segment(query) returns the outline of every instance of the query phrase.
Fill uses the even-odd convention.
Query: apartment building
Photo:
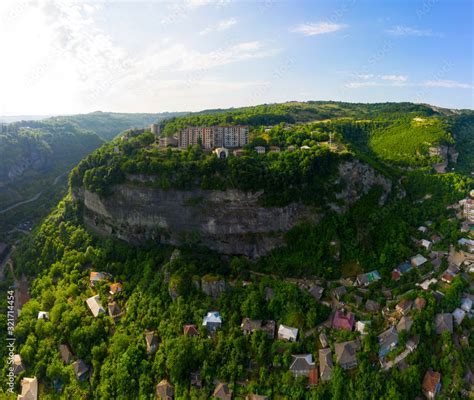
[[[219,147],[232,148],[241,147],[247,144],[249,131],[247,126],[235,125],[237,126],[223,126],[201,127],[191,126],[181,130],[178,134],[178,147],[185,148],[191,145],[201,144],[203,148],[208,149]]]

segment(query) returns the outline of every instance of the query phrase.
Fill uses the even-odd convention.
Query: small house
[[[252,320],[248,318],[244,318],[241,325],[242,330],[244,335],[248,335],[256,331],[262,331],[266,333],[269,339],[274,339],[275,333],[275,321],[271,320]]]
[[[426,305],[426,301],[425,299],[421,297],[417,297],[415,300],[414,305],[417,310],[423,310]]]
[[[424,239],[422,239],[420,243],[421,246],[425,248],[425,249],[429,251],[430,250],[432,246],[432,242],[428,240]]]
[[[25,377],[21,380],[21,394],[18,395],[18,400],[37,400],[38,398],[38,382],[36,377],[31,378]]]
[[[404,299],[397,304],[395,308],[396,312],[402,315],[407,315],[412,308],[413,304],[413,301]]]
[[[354,326],[355,321],[355,317],[354,314],[343,309],[339,310],[336,310],[335,314],[333,319],[332,326],[335,329],[341,329],[352,330]]]
[[[409,332],[413,324],[413,320],[408,316],[403,316],[397,325],[397,330],[398,332],[405,331]]]
[[[302,150],[310,150],[310,147],[306,145],[304,145],[299,148]]]
[[[290,370],[295,378],[303,376],[309,377],[311,371],[316,369],[315,364],[313,360],[312,354],[303,354],[301,355],[292,355],[292,361],[290,365]]]
[[[419,267],[425,264],[428,260],[423,256],[419,254],[418,254],[415,256],[411,257],[410,261],[412,266],[415,267]]]
[[[192,324],[188,324],[183,326],[183,334],[186,336],[192,337],[200,335],[199,334],[199,333],[196,325]]]
[[[267,149],[263,146],[255,146],[254,149],[257,153],[258,154],[265,154],[266,150]]]
[[[281,151],[280,147],[276,146],[270,146],[269,148],[269,152],[274,153],[279,153]]]
[[[381,277],[378,271],[375,270],[370,272],[358,275],[356,279],[356,281],[357,285],[362,286],[368,286],[368,285],[381,279]]]
[[[356,351],[358,347],[356,341],[349,341],[341,343],[336,343],[335,346],[336,362],[339,363],[342,368],[346,370],[356,367],[357,365]]]
[[[423,380],[422,387],[423,391],[425,395],[428,399],[435,399],[436,395],[440,392],[441,388],[441,375],[439,372],[435,372],[430,368],[426,373]]]
[[[419,228],[418,226],[418,231],[422,233],[426,233],[428,230],[429,229],[425,226],[420,226]]]
[[[156,397],[157,399],[166,400],[173,400],[174,396],[174,390],[173,386],[169,383],[167,379],[162,379],[164,380],[160,381],[156,387]]]
[[[321,332],[319,336],[319,340],[323,348],[324,348],[328,347],[329,343],[328,339],[325,333],[323,332]]]
[[[48,321],[49,321],[49,312],[43,311],[39,311],[38,315],[38,319],[42,319]]]
[[[96,283],[110,279],[111,279],[111,275],[105,272],[103,272],[91,271],[89,281],[90,279],[90,286],[93,287],[94,287]]]
[[[210,332],[214,332],[221,327],[222,323],[222,319],[219,312],[215,311],[211,312],[208,312],[206,316],[204,317],[202,325],[206,327]]]
[[[368,332],[368,328],[370,325],[370,321],[357,321],[355,327],[356,331],[357,331],[362,335],[366,335]]]
[[[89,367],[86,365],[82,359],[78,359],[78,360],[71,364],[75,375],[78,380],[82,381],[86,379],[89,371]]]
[[[333,363],[331,351],[329,348],[327,348],[319,350],[319,358],[320,374],[321,380],[325,381],[329,381],[330,380],[332,375]]]
[[[231,400],[232,398],[232,389],[231,391],[226,383],[218,383],[215,388],[214,392],[213,393],[213,397],[218,399],[225,400]]]
[[[21,358],[20,354],[15,354],[14,356],[13,354],[12,364],[13,372],[15,376],[19,374],[21,372],[25,370],[25,368],[22,362],[22,358]]]
[[[470,312],[472,307],[473,303],[471,299],[467,297],[465,297],[461,299],[461,304],[460,308],[467,312]]]
[[[379,350],[379,358],[382,358],[397,346],[398,342],[398,333],[396,327],[391,327],[385,331],[378,336],[378,342],[380,347]]]
[[[114,294],[118,293],[122,291],[122,284],[118,282],[110,284],[110,288],[109,293],[112,295],[116,295]]]
[[[340,286],[336,288],[332,291],[333,295],[337,300],[340,300],[347,292],[346,287],[344,286]]]
[[[460,308],[456,308],[453,312],[452,314],[455,322],[458,324],[456,325],[460,325],[464,319],[466,312],[462,309]]]
[[[118,323],[122,315],[122,311],[121,310],[115,301],[108,303],[108,310],[109,316],[113,319],[115,323]]]
[[[446,283],[448,283],[448,284],[452,282],[454,278],[454,275],[449,272],[450,271],[445,271],[441,277],[441,280]]]
[[[316,285],[317,286],[311,286],[313,287],[309,288],[308,292],[318,301],[321,299],[324,291],[324,288]]]
[[[397,269],[400,273],[401,274],[407,273],[412,269],[412,265],[410,263],[406,262],[405,262],[398,265]]]
[[[158,347],[158,337],[156,336],[154,331],[146,331],[145,333],[145,337],[147,352],[148,354],[152,354],[155,353]]]
[[[365,305],[366,310],[369,312],[375,313],[379,311],[380,309],[380,305],[378,302],[368,299]]]
[[[98,294],[87,299],[86,302],[88,306],[94,317],[96,317],[100,314],[105,312],[105,311],[100,302],[100,299]]]
[[[393,271],[392,269],[391,275],[391,279],[394,281],[399,281],[401,276],[400,272],[398,270],[394,269]]]
[[[453,331],[453,319],[452,314],[448,313],[440,313],[435,316],[435,330],[437,334],[441,334],[446,331],[450,332],[451,334]]]
[[[72,352],[70,350],[67,344],[60,344],[58,347],[61,359],[62,359],[63,363],[67,365],[73,362],[74,356]]]
[[[286,340],[290,342],[294,342],[297,340],[298,334],[298,329],[296,328],[287,326],[280,324],[278,330],[278,339],[282,340]]]

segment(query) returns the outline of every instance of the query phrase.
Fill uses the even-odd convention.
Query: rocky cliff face
[[[293,203],[283,207],[264,207],[259,204],[258,200],[262,193],[247,193],[237,190],[217,191],[196,189],[191,191],[163,190],[136,183],[144,180],[143,176],[126,184],[114,186],[111,196],[103,198],[82,188],[73,195],[84,204],[84,221],[87,227],[99,235],[113,235],[134,244],[138,244],[148,240],[175,245],[192,242],[198,243],[223,254],[242,254],[254,259],[283,244],[283,233],[299,223],[305,221],[317,222],[323,216],[311,207],[298,203]],[[367,192],[373,185],[381,185],[385,192],[381,202],[385,201],[385,197],[391,189],[391,182],[376,172],[369,166],[358,161],[340,163],[337,183],[343,188],[338,197],[338,204],[330,206],[337,211],[341,212]]]

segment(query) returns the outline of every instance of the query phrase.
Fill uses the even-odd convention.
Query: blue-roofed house
[[[379,358],[382,358],[398,345],[398,333],[396,327],[392,327],[387,330],[379,335],[378,340],[380,346],[379,353]]]
[[[206,316],[204,317],[202,325],[206,327],[209,331],[215,331],[219,328],[220,328],[222,323],[222,319],[219,312],[215,311],[211,312],[208,312]]]
[[[409,272],[412,268],[412,265],[410,263],[406,262],[402,263],[397,267],[398,271],[402,274]]]

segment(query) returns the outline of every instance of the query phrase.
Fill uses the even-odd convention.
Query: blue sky
[[[130,112],[157,112],[239,106],[294,100],[334,100],[364,102],[404,101],[424,102],[451,108],[473,108],[473,2],[432,0],[378,1],[345,0],[337,1],[235,1],[183,0],[171,2],[153,1],[65,1],[19,2],[8,0],[0,5],[0,46],[12,61],[1,67],[0,83],[6,96],[0,97],[0,115],[77,113],[98,110]]]

